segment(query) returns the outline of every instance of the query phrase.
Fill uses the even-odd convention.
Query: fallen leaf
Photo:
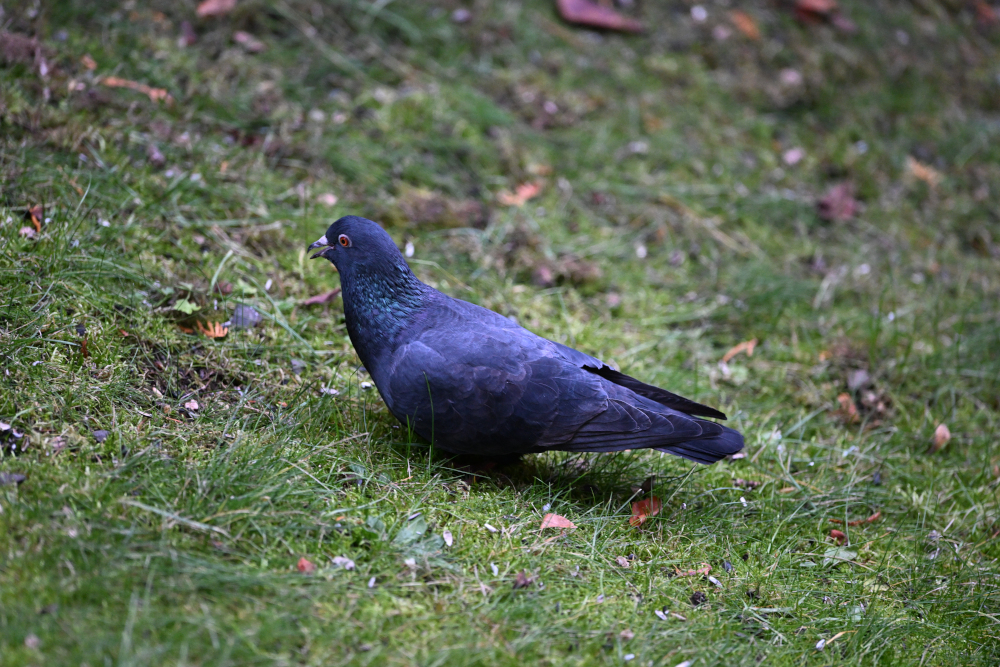
[[[942,423],[936,427],[933,438],[932,453],[940,450],[950,441],[951,437],[950,430],[946,424]]]
[[[847,526],[856,526],[867,523],[872,523],[878,520],[881,515],[881,511],[876,511],[875,513],[865,519],[860,519],[847,522]],[[843,520],[830,518],[828,522],[836,524],[844,524]]]
[[[502,205],[510,207],[521,207],[529,200],[537,196],[541,190],[541,186],[539,182],[526,182],[517,186],[514,193],[504,190],[497,194],[497,200]]]
[[[110,76],[101,80],[100,83],[108,87],[114,87],[127,88],[146,95],[154,102],[160,101],[164,101],[168,104],[172,104],[174,100],[172,96],[164,89],[151,87],[145,84],[130,80],[118,77]]]
[[[846,542],[847,538],[846,534],[841,531],[836,529],[832,529],[829,534],[831,538],[837,540],[838,544],[842,545]]]
[[[44,210],[43,205],[39,204],[32,207],[28,210],[29,215],[36,232],[41,233],[41,225],[44,218]]]
[[[857,28],[855,24],[841,12],[836,0],[796,0],[793,7],[796,18],[804,23],[813,23],[828,22],[842,32],[854,33]]]
[[[83,338],[80,343],[80,350],[81,354],[85,359],[89,358],[88,343],[88,338]]]
[[[831,186],[816,202],[818,214],[822,219],[830,221],[844,221],[852,219],[857,213],[859,205],[854,196],[854,185],[848,181]]]
[[[635,634],[631,629],[625,629],[620,632],[619,637],[624,641],[629,641],[634,638]]]
[[[233,40],[242,47],[249,53],[258,53],[263,51],[266,47],[264,43],[248,32],[242,31],[237,31],[233,33]]]
[[[636,527],[640,526],[649,518],[658,514],[662,508],[662,503],[660,499],[654,496],[638,501],[632,503],[632,516],[629,520],[630,525]]]
[[[301,302],[301,305],[307,306],[312,305],[326,304],[332,301],[340,294],[341,288],[337,288],[328,292],[311,297]]]
[[[196,411],[200,409],[200,405],[194,398],[189,401],[183,404],[185,408],[192,411]]]
[[[558,514],[549,513],[544,516],[539,529],[553,528],[562,529],[575,529],[576,527],[574,523]]]
[[[607,6],[602,5],[589,0],[557,0],[557,8],[562,18],[568,22],[604,29],[638,33],[644,30],[643,24],[636,20],[622,15]]]
[[[229,329],[225,327],[220,323],[216,322],[211,322],[204,324],[200,321],[195,324],[198,331],[204,335],[211,338],[220,338],[225,337],[228,333]]]
[[[693,576],[708,576],[713,567],[703,562],[701,568],[682,571],[675,567],[676,576],[682,577]]]
[[[81,63],[86,69],[91,71],[96,70],[97,64],[95,60],[89,54],[85,54],[81,59]]]
[[[730,18],[736,29],[749,39],[756,41],[760,39],[761,35],[758,25],[750,15],[740,10],[734,10],[730,12]]]
[[[707,596],[701,591],[696,591],[691,595],[689,599],[692,606],[698,606],[704,603],[708,600]]]
[[[300,573],[307,574],[313,574],[316,570],[316,565],[304,557],[301,557],[297,564],[297,568]]]
[[[748,357],[752,356],[758,340],[755,338],[750,340],[739,343],[726,352],[722,359],[722,363],[727,363],[738,354],[744,351]]]
[[[824,552],[824,558],[821,564],[825,567],[831,565],[836,566],[843,562],[854,560],[857,556],[857,552],[844,547],[841,546],[829,549]]]
[[[196,13],[199,18],[216,17],[225,15],[234,9],[238,0],[205,0],[197,6]]]
[[[519,589],[526,588],[532,584],[536,580],[532,577],[529,577],[523,569],[522,571],[517,573],[513,587],[515,590]]]
[[[838,411],[839,416],[848,423],[855,423],[861,420],[854,400],[850,394],[846,393],[842,393],[838,395],[837,400],[840,407]]]
[[[1000,12],[989,4],[984,0],[975,0],[975,8],[978,21],[983,25],[990,26],[1000,23]]]
[[[911,156],[907,156],[906,166],[907,172],[915,178],[924,182],[931,187],[936,187],[942,178],[942,174],[935,169],[917,160]]]
[[[615,560],[620,567],[625,568],[629,568],[630,566],[628,559],[623,556],[617,556]]]

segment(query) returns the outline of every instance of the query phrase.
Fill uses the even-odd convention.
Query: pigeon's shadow
[[[534,487],[548,495],[555,495],[588,504],[638,497],[649,491],[654,480],[667,483],[673,477],[682,478],[686,473],[672,470],[663,462],[638,452],[573,454],[564,452],[557,452],[488,458],[454,454],[435,448],[430,456],[433,464],[457,475],[472,488],[480,484],[489,484],[501,488],[512,488],[521,492],[529,491]]]

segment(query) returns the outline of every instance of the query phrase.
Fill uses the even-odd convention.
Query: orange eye
[[[338,241],[342,247],[351,247],[351,241],[347,235],[342,234],[338,237]]]

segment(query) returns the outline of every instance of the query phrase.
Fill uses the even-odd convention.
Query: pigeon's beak
[[[308,249],[311,250],[322,247],[324,249],[310,256],[310,260],[319,257],[324,256],[330,246],[327,237],[324,235],[316,241],[309,245]]]

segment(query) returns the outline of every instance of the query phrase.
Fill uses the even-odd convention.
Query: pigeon
[[[704,418],[726,420],[724,413],[618,372],[597,358],[533,333],[494,311],[448,296],[416,278],[389,234],[372,220],[347,215],[335,221],[309,249],[321,249],[310,258],[325,257],[340,273],[345,322],[352,344],[390,412],[406,427],[448,453],[490,459],[501,459],[548,451],[595,452],[654,449],[707,465],[738,452],[745,446],[740,432]]]

